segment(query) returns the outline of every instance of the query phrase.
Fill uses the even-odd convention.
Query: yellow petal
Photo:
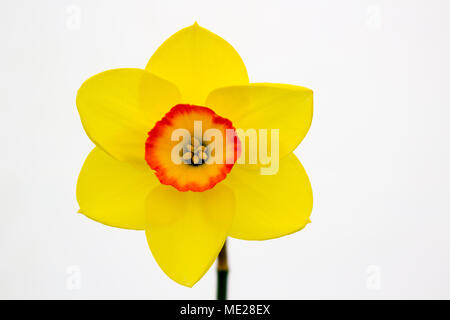
[[[80,212],[92,219],[107,225],[122,228],[142,230],[145,228],[145,223],[146,219],[145,210],[146,199],[149,193],[155,186],[159,185],[159,181],[150,169],[142,170],[124,162],[114,159],[98,148],[94,148],[86,159],[79,176],[77,186],[77,198],[80,208]]]
[[[281,159],[278,173],[274,175],[261,175],[259,171],[253,170],[248,170],[238,167],[234,168],[224,182],[234,191],[236,200],[236,212],[229,235],[235,238],[247,240],[265,240],[280,237],[300,230],[308,224],[313,202],[311,186],[307,175],[299,160],[292,153]]]
[[[232,120],[235,127],[245,130],[254,129],[259,133],[259,129],[266,129],[269,142],[271,135],[273,129],[279,129],[279,157],[283,157],[293,151],[303,139],[308,131],[311,124],[313,112],[313,94],[311,90],[303,87],[289,85],[260,83],[262,84],[251,84],[243,86],[235,86],[218,89],[210,93],[207,99],[206,105],[211,108],[218,114]],[[245,146],[248,147],[248,141]]]
[[[157,121],[163,117],[166,112],[180,101],[180,96],[176,87],[168,82],[157,77],[144,70],[136,69],[117,69],[101,73],[87,80],[80,88],[77,95],[77,106],[85,131],[94,143],[116,159],[130,162],[145,166],[145,143],[148,133]]]
[[[183,102],[191,104],[204,105],[207,94],[217,88],[232,85],[246,84],[249,82],[245,65],[239,55],[230,44],[220,37],[195,23],[194,25],[181,30],[173,35],[161,45],[151,58],[145,69],[155,74],[170,81],[178,87],[183,97]]]
[[[234,212],[234,199],[232,191],[224,186],[218,185],[212,189],[204,192],[180,192],[172,187],[160,185],[151,192],[148,198],[148,225],[146,229],[147,241],[155,259],[163,271],[172,279],[180,284],[191,287],[202,277],[214,262],[224,243],[229,230]]]

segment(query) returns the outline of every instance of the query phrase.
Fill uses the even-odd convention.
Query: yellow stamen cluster
[[[198,165],[205,163],[208,158],[207,149],[203,144],[202,146],[200,142],[197,138],[192,138],[191,144],[186,145],[185,148],[186,151],[183,153],[182,157],[185,162],[189,164]]]

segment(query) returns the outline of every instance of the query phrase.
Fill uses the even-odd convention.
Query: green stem
[[[217,275],[218,279],[217,286],[217,300],[226,300],[227,298],[227,282],[228,274],[229,268],[228,270],[227,251],[227,243],[225,242],[222,249],[219,254],[218,258],[217,269]]]

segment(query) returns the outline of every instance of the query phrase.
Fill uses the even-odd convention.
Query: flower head
[[[292,152],[306,135],[312,120],[312,90],[297,86],[265,83],[250,84],[245,66],[237,52],[224,39],[195,24],[176,33],[160,46],[151,58],[145,69],[116,69],[101,73],[87,80],[77,92],[77,106],[85,131],[96,146],[85,161],[78,180],[77,197],[81,212],[92,219],[111,226],[145,231],[150,249],[161,269],[176,282],[188,286],[194,285],[212,265],[228,236],[248,240],[262,240],[280,237],[297,231],[308,225],[312,206],[312,193],[309,180],[301,164]]]

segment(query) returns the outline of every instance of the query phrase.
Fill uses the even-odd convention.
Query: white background
[[[76,90],[88,77],[105,70],[121,67],[145,67],[150,56],[166,38],[195,21],[229,41],[241,55],[247,66],[250,80],[296,84],[312,88],[315,94],[315,113],[310,133],[296,151],[311,179],[315,197],[312,224],[299,233],[276,240],[261,242],[229,240],[229,298],[297,298],[450,298],[450,165],[449,30],[450,1],[369,1],[365,0],[327,1],[79,1],[2,1],[0,5],[0,98],[1,167],[0,188],[0,298],[215,298],[215,269],[213,267],[192,290],[174,283],[158,268],[147,246],[144,233],[110,228],[79,215],[75,194],[76,179],[85,158],[93,146],[83,131],[75,105]]]

